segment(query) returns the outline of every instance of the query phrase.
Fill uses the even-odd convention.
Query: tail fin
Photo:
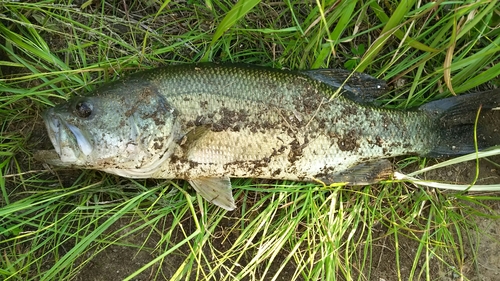
[[[474,137],[474,131],[476,127],[477,139],[477,148],[481,150],[496,145],[500,145],[500,89],[496,89],[490,91],[468,94],[444,99],[431,102],[420,107],[419,109],[436,118],[439,123],[440,139],[436,146],[427,156],[434,157],[439,157],[449,155],[460,155],[474,152],[476,143]],[[476,125],[476,119],[479,111],[479,117]]]

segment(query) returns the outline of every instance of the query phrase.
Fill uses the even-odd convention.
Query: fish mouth
[[[56,114],[52,108],[44,113],[43,117],[48,133],[50,139],[54,147],[62,162],[74,164],[81,164],[84,160],[87,157],[92,153],[93,149],[91,142],[79,128],[70,124]]]

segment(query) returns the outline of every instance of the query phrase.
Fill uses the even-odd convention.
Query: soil
[[[93,247],[80,257],[78,262],[82,267],[73,279],[78,281],[97,280],[121,280],[157,258],[164,250],[155,249],[162,236],[170,230],[173,218],[167,214],[155,228],[162,230],[162,234],[148,230],[140,231],[132,235],[127,234],[132,231],[131,221],[135,218],[123,217],[116,221],[105,233],[117,237],[124,236],[118,242],[103,249]],[[499,280],[500,276],[500,220],[491,217],[500,218],[500,201],[484,201],[486,206],[482,211],[490,217],[475,216],[467,230],[470,235],[461,235],[465,246],[465,257],[457,271],[462,273],[465,278],[438,262],[430,266],[431,277],[435,280],[443,280],[447,281],[464,280],[482,281]],[[416,275],[411,272],[419,244],[417,240],[400,235],[396,242],[393,235],[387,235],[389,229],[382,225],[376,225],[371,230],[374,241],[370,260],[365,262],[369,264],[363,274],[371,278],[362,280],[422,280],[425,275]],[[186,256],[191,250],[185,244],[164,259],[136,276],[131,280],[169,280],[183,264]],[[421,177],[425,179],[452,181],[459,183],[470,183],[475,179],[476,163],[472,161],[428,172]],[[240,215],[236,211],[227,215],[218,225],[217,233],[210,243],[218,250],[224,254],[239,237],[238,231],[233,229]],[[481,160],[477,184],[498,184],[500,180],[500,169],[489,161]],[[45,134],[43,125],[39,120],[32,131],[32,138],[44,138],[42,142],[37,144],[38,149],[50,148],[50,143]],[[80,170],[64,170],[58,172],[62,183],[69,186],[79,176]],[[278,280],[291,280],[296,270],[295,262],[291,261],[281,271]],[[276,259],[277,263],[271,266],[269,275],[280,270],[279,264],[286,256],[288,249],[284,248]],[[190,215],[183,218],[184,232],[191,233],[196,229]],[[170,239],[171,246],[185,239],[185,234],[177,228]],[[247,264],[253,258],[252,253],[246,253],[238,263]],[[399,247],[400,259],[400,276],[397,275],[396,254],[396,247]],[[208,259],[212,257],[213,249],[207,248],[203,250]],[[417,273],[422,270],[423,258],[417,266]],[[197,280],[197,273],[192,271],[190,280]],[[405,173],[418,169],[416,167],[407,167]],[[490,159],[495,163],[500,163],[500,157]],[[73,246],[70,242],[62,248],[69,249]],[[361,257],[364,250],[361,246],[358,250]],[[262,272],[255,272],[257,280]],[[269,276],[260,280],[271,280]],[[305,280],[300,277],[293,280]],[[222,269],[218,274],[223,275]],[[455,260],[450,264],[457,264]]]
[[[103,249],[92,246],[77,262],[83,266],[73,280],[91,280],[121,280],[151,262],[160,255],[162,250],[155,249],[162,236],[170,230],[173,218],[167,214],[156,227],[163,232],[140,231],[132,235],[126,234],[134,228],[130,224],[133,218],[124,217],[116,221],[105,233],[117,237],[124,236],[118,242]],[[460,264],[457,271],[462,273],[464,278],[440,262],[430,265],[430,274],[434,280],[443,280],[447,281],[464,280],[480,281],[499,280],[500,276],[500,218],[500,201],[483,201],[485,208],[479,211],[489,216],[471,216],[470,229],[463,229],[463,234],[467,230],[470,235],[460,235],[466,248],[463,262],[450,261],[451,264]],[[371,260],[365,262],[370,265],[363,271],[363,276],[370,276],[370,280],[421,280],[426,275],[416,275],[411,272],[419,244],[417,240],[401,235],[396,242],[393,235],[387,235],[389,229],[382,225],[376,225],[371,230],[374,241],[371,254]],[[192,250],[185,245],[133,278],[133,280],[169,280],[184,263],[186,255]],[[449,181],[459,183],[472,183],[476,175],[476,163],[472,161],[428,172],[421,177],[425,179]],[[227,215],[218,225],[218,235],[212,238],[211,245],[224,254],[239,237],[238,231],[233,229],[240,216],[237,211]],[[492,163],[500,163],[500,157],[491,158],[492,162],[480,160],[480,173],[476,184],[498,184],[500,180],[500,168]],[[47,137],[43,123],[38,119],[31,131],[32,143],[36,143],[36,149],[51,149],[51,144]],[[58,174],[63,185],[70,186],[81,172],[77,170],[61,170]],[[278,280],[291,280],[296,270],[295,262],[291,261],[281,271]],[[279,261],[268,269],[270,276],[279,271],[279,263],[286,258],[288,249],[284,248],[275,260]],[[185,239],[185,234],[177,228],[170,239],[171,246]],[[195,229],[191,216],[187,216],[183,220],[184,231],[191,234]],[[238,261],[243,265],[253,259],[252,253],[248,252]],[[400,259],[400,276],[397,276],[396,247],[399,247]],[[205,248],[204,252],[207,257],[212,258],[213,249]],[[271,280],[271,277],[260,279],[262,272],[255,272],[255,279]],[[192,271],[190,280],[197,280],[197,272]],[[417,273],[422,270],[423,258],[417,266]],[[411,172],[418,167],[407,167],[405,172]],[[62,248],[71,249],[73,245],[69,242]],[[364,250],[361,246],[358,250],[361,257]],[[40,170],[45,168],[32,166],[31,169]],[[493,193],[488,194],[483,192],[477,194],[497,196]],[[299,276],[296,280],[304,280]],[[26,158],[23,162],[30,163]],[[218,274],[223,275],[222,269]],[[358,261],[360,265],[364,261]],[[361,280],[367,280],[360,276]]]
[[[500,280],[500,220],[498,219],[500,214],[500,202],[495,200],[484,202],[489,209],[478,210],[490,216],[486,217],[479,216],[474,218],[474,222],[470,225],[477,227],[474,229],[469,229],[472,235],[468,237],[463,237],[470,246],[467,250],[467,255],[464,261],[464,266],[461,271],[472,281],[477,281]],[[474,160],[470,162],[462,163],[448,168],[431,171],[425,174],[426,179],[443,180],[450,180],[459,183],[472,183],[476,175],[476,164]],[[491,162],[484,160],[480,160],[479,165],[479,176],[476,184],[498,184],[500,181],[500,168],[493,163],[500,163],[500,157],[493,157]],[[457,274],[440,269],[439,274],[440,280],[459,280]],[[496,192],[488,195],[497,196]],[[486,193],[476,193],[483,195]]]
[[[73,280],[82,281],[103,280],[122,280],[156,258],[163,253],[155,247],[172,225],[173,217],[166,215],[156,228],[161,229],[162,233],[146,230],[137,232],[133,235],[126,235],[132,230],[130,225],[132,218],[121,218],[105,231],[109,234],[117,232],[113,237],[122,236],[126,237],[103,249],[94,247],[78,260],[80,264],[84,264]],[[490,217],[477,216],[472,218],[470,231],[471,235],[461,235],[465,245],[470,245],[465,251],[465,258],[457,270],[470,280],[479,281],[500,280],[500,218],[500,207],[500,201],[489,201],[483,211]],[[377,239],[372,249],[372,261],[366,261],[370,266],[363,273],[372,280],[382,281],[403,280],[418,280],[425,279],[425,275],[413,276],[411,271],[419,242],[401,235],[396,242],[393,235],[387,235],[387,228],[380,225],[371,229],[373,239]],[[170,279],[182,265],[190,248],[184,245],[171,254],[167,258],[135,276],[132,280],[161,280]],[[429,172],[424,177],[428,179],[452,181],[459,183],[469,183],[474,180],[476,168],[475,163],[471,162]],[[212,245],[222,252],[226,251],[239,236],[237,233],[224,231],[228,229],[232,229],[239,215],[235,212],[219,223],[220,235],[213,238]],[[500,183],[500,168],[486,161],[481,161],[478,184]],[[447,281],[466,280],[448,268],[443,267],[439,261],[431,266],[431,275],[433,280],[443,280]],[[291,280],[296,270],[296,266],[291,260],[281,271],[278,280]],[[78,175],[78,171],[61,174],[61,184],[70,186]],[[286,257],[287,249],[283,249],[279,256],[274,259],[280,261],[269,268],[269,272],[278,272],[280,263]],[[177,228],[170,239],[172,246],[185,238],[185,234]],[[185,232],[190,233],[195,229],[191,217],[185,216],[183,224]],[[400,260],[401,277],[397,275],[396,254],[395,247],[399,247],[399,253],[404,255]],[[36,126],[34,134],[45,135],[42,122]],[[239,262],[243,264],[248,262],[253,258],[249,252]],[[38,149],[50,148],[50,143],[46,140]],[[190,280],[198,280],[196,271],[192,271]],[[206,257],[211,257],[212,249],[204,249]],[[53,38],[53,44],[64,40]],[[256,281],[263,272],[256,272]],[[184,57],[191,57],[191,53],[187,52]],[[65,45],[60,48],[52,46],[56,49],[66,49]],[[150,14],[154,14],[158,11],[154,9]],[[67,247],[72,247],[71,242],[68,242]],[[419,263],[417,273],[422,268]],[[500,159],[494,159],[498,164]],[[223,275],[222,269],[218,274]],[[160,265],[162,270],[157,270]],[[360,254],[364,249],[360,248]]]
[[[121,242],[130,246],[121,246],[111,245],[93,257],[92,256],[96,253],[91,251],[87,252],[86,257],[82,257],[81,261],[91,257],[91,261],[84,266],[80,272],[74,279],[75,281],[106,280],[122,280],[151,261],[158,256],[161,252],[153,250],[161,238],[159,234],[155,233],[152,234],[147,231],[143,231],[133,236],[129,236]],[[186,255],[191,249],[185,244],[172,254],[168,255],[162,262],[158,263],[137,275],[133,280],[171,280],[176,272],[184,264]],[[225,236],[221,234],[226,227],[228,229],[233,227],[237,220],[228,218],[219,223],[221,233],[217,233],[217,238],[213,239],[212,244],[217,250],[222,252],[227,251],[238,236],[233,233],[229,233]],[[276,280],[290,280],[295,271],[295,265],[290,261],[282,271],[282,274]],[[120,219],[109,228],[107,232],[112,233],[126,226],[131,222],[127,219]],[[278,271],[279,263],[286,257],[284,249],[281,254],[276,257],[277,263],[272,265],[269,271],[272,274]],[[175,244],[186,238],[181,231],[176,231],[170,240],[170,244]],[[166,233],[172,223],[172,218],[168,215],[157,228],[163,229]],[[194,231],[194,222],[187,216],[183,225],[187,226],[185,229],[187,233]],[[197,276],[196,265],[188,276],[190,280],[202,280]],[[253,256],[247,254],[238,262],[243,265],[251,260]],[[205,248],[204,253],[210,260],[213,256],[209,248]],[[220,269],[215,276],[225,276],[224,270]],[[125,228],[121,234],[126,236],[126,231],[131,229]],[[157,272],[161,272],[161,276],[154,276]],[[138,250],[141,246],[148,250]],[[253,280],[247,277],[241,280]],[[158,264],[161,264],[161,270],[158,269]],[[270,280],[270,278],[265,278],[264,280]],[[256,272],[257,277],[260,272]],[[229,263],[225,266],[231,266]]]
[[[466,279],[448,268],[444,268],[441,263],[437,262],[431,266],[431,274],[434,280],[443,280],[447,281],[464,280],[480,281],[499,280],[500,276],[500,220],[487,217],[475,217],[472,225],[476,225],[478,229],[468,229],[472,235],[461,237],[466,240],[463,244],[471,246],[465,249],[466,255],[461,267],[457,269]],[[154,254],[147,250],[136,250],[142,245],[147,249],[153,249],[156,243],[161,237],[157,234],[141,232],[133,236],[129,236],[121,242],[137,247],[111,245],[93,257],[89,263],[83,268],[74,280],[116,280],[123,279],[155,258]],[[381,281],[386,280],[420,280],[425,277],[412,275],[411,271],[419,242],[401,235],[396,243],[393,236],[387,236],[387,228],[380,226],[372,229],[372,238],[376,240],[372,249],[372,261],[366,261],[373,265],[366,270],[366,275],[370,271],[371,280]],[[459,183],[471,182],[474,178],[476,167],[474,162],[460,164],[449,168],[430,171],[423,178],[437,180],[453,180]],[[190,249],[184,246],[179,249],[175,255],[169,255],[167,260],[161,263],[163,276],[155,277],[159,280],[170,278],[183,263],[185,254]],[[478,184],[491,184],[500,182],[500,170],[492,164],[486,161],[481,161]],[[227,236],[222,236],[212,242],[221,252],[229,249],[233,240],[239,238],[237,234],[228,233]],[[500,216],[500,201],[485,202],[490,209],[481,210],[492,216]],[[277,280],[290,280],[295,270],[294,262],[289,262]],[[154,267],[135,277],[134,280],[152,280],[156,278],[150,274],[158,268]],[[399,252],[405,254],[400,259],[401,277],[397,276],[395,248],[399,244]],[[124,227],[130,222],[126,219],[120,219],[108,231],[113,232]],[[228,218],[219,223],[221,229],[233,227],[236,220]],[[167,217],[163,220],[161,229],[167,231],[171,222],[171,217]],[[172,243],[178,242],[184,238],[183,233],[178,233],[172,237]],[[240,261],[243,263],[248,262],[253,257],[249,254]],[[190,280],[197,280],[194,271]],[[277,272],[278,268],[270,268],[270,272]],[[418,265],[417,272],[422,269],[421,265]],[[283,259],[287,249],[283,249]],[[205,253],[210,256],[208,248]],[[122,257],[131,257],[126,260]],[[93,253],[86,254],[90,257]],[[186,225],[192,225],[189,221]]]
[[[477,281],[496,280],[500,280],[500,221],[497,219],[477,218],[475,222],[479,230],[474,238],[474,247],[477,247],[477,262],[476,274],[471,275],[471,280]],[[498,215],[500,209],[500,205],[498,202],[490,203],[490,207],[495,210],[495,214]]]

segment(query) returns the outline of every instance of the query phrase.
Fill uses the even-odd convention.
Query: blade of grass
[[[219,23],[217,28],[213,36],[208,50],[202,58],[201,61],[209,61],[212,56],[212,49],[214,45],[224,33],[237,23],[237,22],[255,7],[256,5],[260,3],[260,0],[239,0],[224,17],[220,23]]]

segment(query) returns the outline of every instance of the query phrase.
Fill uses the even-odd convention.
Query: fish
[[[323,69],[296,71],[241,64],[198,63],[167,66],[138,72],[100,87],[90,93],[75,97],[44,112],[43,119],[54,150],[39,152],[37,158],[54,165],[87,169],[95,169],[129,178],[181,179],[188,181],[195,191],[208,201],[227,210],[235,210],[236,204],[232,193],[231,178],[256,178],[280,180],[320,182],[324,184],[369,185],[389,178],[394,173],[390,158],[403,155],[417,155],[425,157],[439,157],[466,154],[498,144],[498,130],[481,121],[497,117],[500,100],[498,90],[461,95],[434,101],[410,110],[387,109],[376,104],[376,98],[388,90],[385,81],[365,74],[336,69]]]

